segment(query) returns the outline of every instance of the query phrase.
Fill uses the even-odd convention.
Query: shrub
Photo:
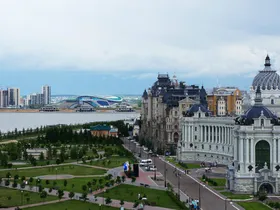
[[[185,210],[189,209],[185,206],[185,204],[179,200],[178,199],[172,192],[168,191],[166,191],[168,195],[180,208],[180,209]]]

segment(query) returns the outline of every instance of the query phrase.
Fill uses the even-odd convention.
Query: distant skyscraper
[[[6,90],[1,89],[0,92],[0,108],[4,108],[8,106],[8,91]]]
[[[18,88],[8,88],[8,106],[16,106],[16,107],[20,106],[20,89]]]
[[[43,99],[44,103],[45,104],[50,104],[51,102],[51,87],[47,85],[46,85],[42,87],[42,92],[44,100]]]

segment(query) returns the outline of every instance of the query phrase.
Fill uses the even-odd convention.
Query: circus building
[[[262,95],[263,104],[267,107],[273,112],[278,114],[279,116],[280,112],[280,76],[278,75],[276,70],[272,68],[271,63],[270,57],[267,55],[265,59],[264,69],[260,70],[259,72],[255,77],[250,88],[250,94],[251,102],[252,106],[254,104],[255,92],[258,86],[260,86],[261,91]]]

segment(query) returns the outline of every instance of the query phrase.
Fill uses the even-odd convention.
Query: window
[[[209,145],[209,150],[211,150],[211,145]]]
[[[175,116],[177,116],[177,111],[175,111]]]
[[[271,104],[274,104],[274,99],[271,99]]]
[[[204,145],[202,143],[201,147],[203,151],[204,148]]]
[[[197,140],[197,136],[195,134],[195,140]]]
[[[197,131],[197,127],[195,127],[195,131]]]
[[[201,117],[201,113],[199,113],[198,115],[199,119]]]
[[[216,146],[216,150],[218,150],[218,146]]]
[[[264,119],[261,119],[261,126],[264,126]]]

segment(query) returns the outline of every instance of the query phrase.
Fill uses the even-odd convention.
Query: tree
[[[40,194],[40,198],[42,198],[44,200],[47,196],[47,192],[46,191],[42,191]]]
[[[67,180],[64,180],[64,186],[66,189],[67,184]]]
[[[72,147],[70,151],[70,158],[73,159],[77,159],[78,156],[77,151],[77,147]]]
[[[63,196],[64,194],[64,191],[62,190],[58,190],[58,197],[60,201]]]
[[[117,176],[116,181],[116,183],[120,184],[121,183],[121,179],[120,176]]]
[[[87,190],[87,186],[85,185],[84,186],[83,184],[82,189],[84,192]]]
[[[121,206],[124,205],[124,200],[121,200],[120,203]]]
[[[57,158],[56,163],[58,166],[61,162],[61,160],[59,159],[58,160]]]
[[[92,183],[93,186],[96,185],[97,181],[98,180],[94,179],[93,178]]]
[[[29,179],[29,183],[32,183],[33,181],[33,177],[30,177]]]
[[[136,181],[136,177],[132,176],[131,178],[131,182],[134,183]]]
[[[44,154],[45,153],[41,152],[39,158],[39,160],[43,161],[45,159]]]
[[[74,192],[70,192],[69,195],[70,200],[71,199],[75,196]]]
[[[19,179],[19,175],[16,174],[14,177],[15,180]]]
[[[107,203],[105,204],[109,204],[113,202],[112,201],[110,197],[107,197],[105,201]]]
[[[88,188],[90,188],[92,184],[93,183],[89,182],[87,184]]]
[[[87,193],[85,191],[82,195],[82,198],[85,202],[87,199]]]
[[[122,176],[122,182],[125,182],[126,178],[125,176]]]
[[[51,183],[49,182],[51,181],[47,180],[45,181],[46,185],[49,185]]]
[[[99,181],[100,186],[103,182],[103,179],[101,177],[99,180]]]

